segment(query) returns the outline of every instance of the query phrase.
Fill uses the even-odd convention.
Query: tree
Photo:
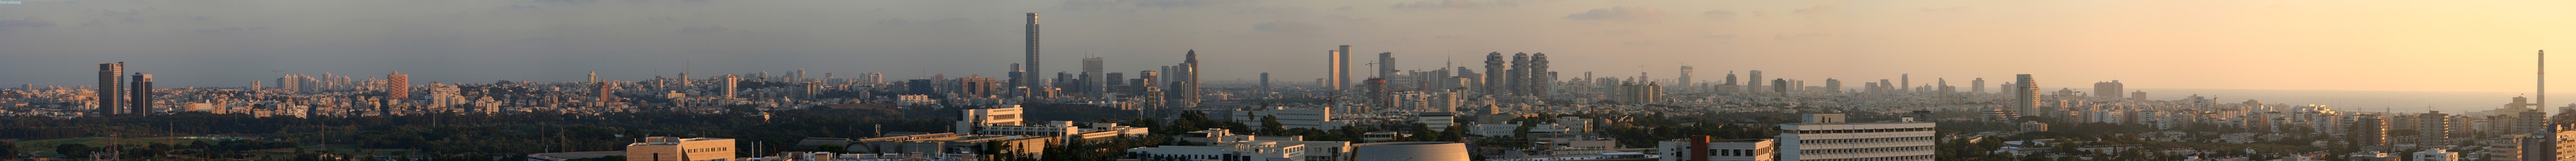
[[[1257,134],[1268,135],[1277,135],[1285,133],[1286,129],[1282,123],[1278,121],[1275,116],[1265,116],[1261,118],[1261,125],[1263,130]]]
[[[18,148],[15,143],[6,141],[0,141],[0,160],[8,160],[13,159],[20,158],[19,154],[24,153],[23,150]]]
[[[55,153],[63,155],[69,157],[84,157],[89,156],[92,151],[95,151],[91,147],[84,144],[63,144],[55,147]]]

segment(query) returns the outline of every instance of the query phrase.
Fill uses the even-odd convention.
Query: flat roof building
[[[733,161],[736,155],[735,146],[735,140],[723,138],[690,138],[668,137],[647,137],[645,142],[631,144],[626,146],[625,154],[628,161]]]
[[[1807,160],[1828,161],[1929,161],[1934,160],[1935,123],[1921,122],[1846,123],[1844,113],[1803,113],[1801,123],[1779,125],[1782,132],[1778,137],[1779,161],[1803,161]]]

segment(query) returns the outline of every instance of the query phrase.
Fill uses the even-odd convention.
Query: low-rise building
[[[736,155],[735,140],[723,138],[689,138],[667,137],[646,137],[645,142],[628,144],[624,153],[628,161],[733,161]]]
[[[1777,152],[1774,148],[1775,141],[1771,139],[1745,139],[1713,140],[1708,136],[1692,136],[1685,139],[1679,139],[1663,141],[1659,141],[1655,150],[1661,154],[1659,161],[1774,161]]]

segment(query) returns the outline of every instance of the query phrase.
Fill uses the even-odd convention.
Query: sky
[[[242,86],[292,73],[357,75],[360,80],[397,70],[412,75],[413,82],[578,81],[591,71],[607,79],[634,81],[689,71],[693,76],[805,69],[814,74],[886,73],[890,81],[931,75],[1000,77],[1022,59],[1023,14],[1041,13],[1045,72],[1079,72],[1082,57],[1104,57],[1109,71],[1131,73],[1179,63],[1187,50],[1200,53],[1204,80],[1251,80],[1261,72],[1271,72],[1277,81],[1300,82],[1324,77],[1325,54],[1339,45],[1352,45],[1360,69],[1380,52],[1396,53],[1398,69],[1436,69],[1448,61],[1480,70],[1483,53],[1548,53],[1563,78],[1572,79],[1587,71],[1603,77],[1628,77],[1643,72],[1656,79],[1674,79],[1679,65],[1695,66],[1698,80],[1721,80],[1729,71],[1763,70],[1766,78],[1793,78],[1818,83],[1827,78],[1857,82],[1911,75],[1919,85],[1945,78],[1960,86],[1977,77],[1999,84],[2018,74],[2034,74],[2044,88],[2088,88],[2091,82],[2119,80],[2133,88],[2421,91],[2531,91],[2534,52],[2553,49],[2576,53],[2576,9],[2576,1],[2503,0],[2499,1],[2052,1],[2003,0],[1909,1],[1587,0],[575,0],[474,1],[400,0],[17,0],[25,3],[0,5],[0,84],[94,85],[97,63],[126,62],[128,72],[152,73],[163,86]]]

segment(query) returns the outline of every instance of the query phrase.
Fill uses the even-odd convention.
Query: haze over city
[[[893,78],[925,77],[929,74],[1002,76],[1018,59],[1020,12],[1044,13],[1046,62],[1074,62],[1086,56],[1106,57],[1110,71],[1151,70],[1153,62],[1177,62],[1184,50],[1204,53],[1208,81],[1247,80],[1264,71],[1291,82],[1322,78],[1318,60],[1335,45],[1352,45],[1360,53],[1395,52],[1400,69],[1430,70],[1449,59],[1470,67],[1483,52],[1530,52],[1585,59],[1556,63],[1559,71],[1592,71],[1604,76],[1629,76],[1641,71],[1669,79],[1676,65],[1697,66],[1704,77],[1729,71],[1764,70],[1786,78],[1882,79],[1910,73],[1916,78],[2005,79],[2016,73],[2040,74],[2044,80],[2079,82],[2121,80],[2143,88],[2528,92],[2530,52],[2576,41],[2576,21],[2562,21],[2566,1],[2483,1],[2461,2],[2393,1],[1919,1],[1859,3],[1840,1],[1545,1],[1541,0],[1361,1],[1160,0],[984,1],[724,1],[554,0],[532,1],[82,1],[37,0],[0,7],[0,74],[0,84],[81,85],[89,64],[128,61],[135,70],[159,75],[165,86],[238,86],[288,73],[374,75],[400,70],[423,82],[566,81],[594,71],[609,79],[641,80],[657,74],[811,70],[818,72],[882,72]],[[1076,63],[1050,63],[1044,72],[1075,71]]]

